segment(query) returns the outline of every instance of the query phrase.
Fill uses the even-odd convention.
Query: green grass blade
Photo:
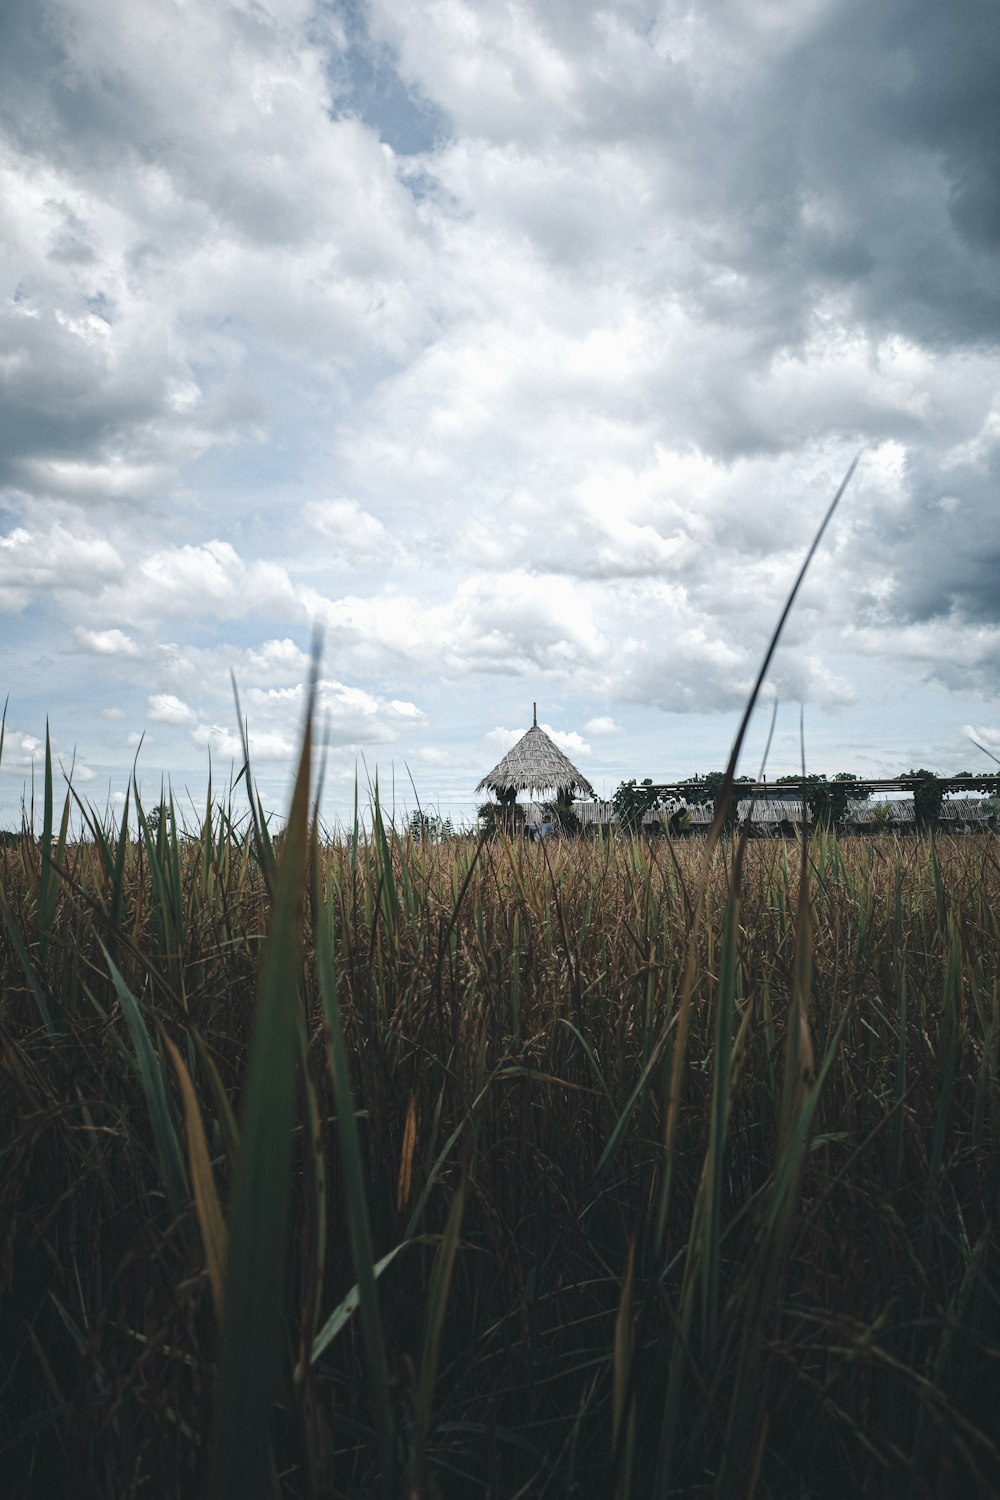
[[[107,949],[102,945],[106,963],[131,1037],[140,1079],[147,1104],[164,1188],[172,1215],[179,1218],[185,1211],[189,1200],[181,1146],[167,1091],[164,1068],[156,1053],[137,1001]]]
[[[52,1015],[44,988],[30,957],[24,938],[10,909],[2,889],[0,887],[0,912],[18,962],[34,998],[36,1007],[43,1024],[50,1033],[54,1032]]]
[[[464,1209],[466,1187],[464,1174],[453,1196],[441,1241],[435,1256],[428,1287],[425,1320],[416,1393],[416,1403],[421,1461],[426,1462],[426,1448],[438,1368],[445,1315]]]
[[[239,1141],[239,1130],[230,1101],[226,1093],[214,1061],[204,1040],[193,1026],[189,1033],[194,1043],[200,1063],[207,1077],[225,1152],[231,1170],[235,1170],[238,1159]]]
[[[558,1017],[560,1023],[570,1031],[582,1046],[601,1089],[609,1103],[613,1105],[612,1097],[603,1072],[591,1045],[577,1027],[567,1017]]]
[[[394,1426],[386,1356],[381,1323],[367,1199],[367,1174],[358,1134],[340,1011],[332,949],[333,911],[329,906],[317,922],[316,941],[320,991],[327,1029],[328,1054],[342,1155],[349,1234],[359,1292],[362,1327],[367,1361],[370,1397],[376,1429],[382,1485],[387,1496],[393,1494],[394,1472]]]
[[[302,942],[302,904],[305,885],[312,727],[310,702],[282,857],[276,875],[271,923],[259,982],[248,1078],[245,1090],[226,1270],[224,1311],[216,1392],[208,1495],[214,1500],[239,1500],[269,1492],[271,1404],[279,1389],[285,1348],[283,1325],[292,1132],[295,1117],[297,1038]]]
[[[43,816],[43,825],[40,852],[38,915],[40,934],[39,949],[43,964],[46,956],[57,891],[57,877],[53,862],[52,838],[53,830],[53,775],[49,723],[46,721]]]
[[[714,1346],[718,1322],[720,1276],[720,1253],[725,1141],[730,1099],[732,1052],[736,994],[740,901],[739,888],[740,872],[738,866],[734,871],[725,915],[716,1008],[715,1047],[710,1132],[707,1166],[708,1205],[704,1221],[704,1250],[702,1258],[703,1290],[703,1338],[706,1357]]]
[[[311,1361],[315,1362],[346,1326],[360,1305],[361,1297],[360,1286],[356,1283],[325,1321],[314,1339],[311,1352]],[[376,1262],[373,1268],[373,1278],[377,1281],[407,1245],[418,1244],[418,1240],[402,1241],[385,1256]]]
[[[635,1240],[629,1243],[625,1272],[622,1279],[613,1342],[612,1439],[618,1470],[616,1500],[630,1500],[633,1484],[636,1438],[633,1367],[635,1338],[634,1283]]]
[[[187,1136],[188,1160],[196,1210],[216,1314],[221,1319],[223,1304],[223,1292],[228,1236],[217,1192],[199,1106],[189,1071],[178,1049],[165,1035],[163,1040],[175,1071],[182,1098]]]

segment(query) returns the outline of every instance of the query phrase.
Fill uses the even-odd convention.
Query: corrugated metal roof
[[[737,805],[738,818],[742,822],[749,820],[752,824],[761,823],[802,822],[804,817],[806,821],[812,821],[808,807],[804,807],[801,798],[780,795],[772,797],[741,798]]]
[[[911,795],[892,799],[849,799],[848,804],[847,821],[862,824],[882,823],[907,824],[915,822],[914,800]],[[939,813],[939,820],[943,822],[974,823],[987,823],[996,810],[988,798],[966,797],[944,797]]]
[[[892,799],[848,799],[846,824],[865,825],[884,823],[898,825],[912,824],[915,820],[913,797],[901,797]],[[737,813],[740,821],[746,820],[752,807],[751,823],[758,824],[802,823],[802,800],[798,796],[786,795],[739,799]],[[987,798],[958,797],[944,799],[940,814],[941,821],[986,824],[998,811]],[[619,822],[612,802],[607,799],[573,803],[573,808],[582,825],[607,825]],[[708,827],[713,819],[713,807],[688,805],[689,823],[695,827]],[[669,821],[673,806],[647,812],[643,819],[644,826],[660,826]]]
[[[902,797],[897,799],[848,799],[845,822],[854,824],[911,823],[915,820],[913,797]]]
[[[942,803],[940,815],[943,819],[954,820],[962,822],[986,822],[998,812],[996,806],[992,804],[991,799],[968,797],[946,797]]]

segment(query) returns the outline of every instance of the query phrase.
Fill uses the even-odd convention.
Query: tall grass
[[[414,841],[374,815],[339,843],[321,839],[308,808],[308,740],[286,835],[243,834],[231,805],[207,806],[200,826],[185,832],[168,797],[156,818],[133,806],[139,837],[87,811],[86,837],[74,842],[47,769],[43,836],[1,848],[0,1462],[12,1494],[361,1496],[988,1495],[998,1492],[1000,1089],[1000,869],[995,838],[762,842],[691,843]]]

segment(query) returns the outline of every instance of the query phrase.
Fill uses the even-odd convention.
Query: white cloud
[[[173,694],[163,693],[149,695],[149,717],[151,721],[174,725],[186,726],[195,722],[196,716],[191,707]]]
[[[116,628],[99,631],[78,625],[74,633],[79,644],[85,649],[98,655],[113,656],[136,656],[139,651],[138,645],[132,638]]]
[[[482,736],[485,743],[502,756],[520,740],[526,732],[525,728],[512,729],[504,726],[496,726]]]
[[[569,756],[591,754],[591,746],[576,731],[560,730],[542,722],[539,726],[562,751]],[[514,729],[498,726],[483,735],[484,741],[502,756],[508,750],[519,741],[526,731],[525,729]]]
[[[593,736],[597,737],[617,734],[621,732],[620,727],[611,715],[599,715],[588,720],[584,726],[585,732]]]
[[[603,644],[589,605],[565,578],[511,572],[493,575],[481,574],[462,580],[447,603],[427,606],[411,595],[384,594],[327,599],[305,590],[302,601],[325,628],[330,651],[344,654],[357,669],[382,669],[392,661],[424,666],[431,660],[448,672],[476,671],[517,675],[540,668],[553,673],[567,673],[599,659]]]
[[[230,543],[214,540],[203,544],[166,547],[138,560],[122,581],[108,585],[98,597],[97,604],[105,614],[114,615],[134,625],[147,625],[157,619],[187,620],[197,618],[228,620],[256,613],[298,618],[303,613],[288,573],[283,567],[265,560],[244,561]]]
[[[963,731],[969,739],[977,742],[996,757],[1000,758],[1000,728],[989,726],[983,728],[968,724],[963,726]]]
[[[590,755],[592,746],[580,735],[574,731],[559,730],[546,724],[541,724],[543,729],[560,749],[569,756],[578,755]]]
[[[245,670],[257,679],[269,680],[275,677],[300,676],[306,671],[309,661],[308,654],[287,637],[280,639],[267,640],[258,648],[247,651],[245,657]]]
[[[454,753],[441,747],[427,746],[418,748],[414,753],[414,760],[432,767],[448,767],[454,764],[455,760]]]
[[[887,620],[853,629],[849,639],[858,651],[882,660],[888,659],[915,668],[926,677],[954,690],[973,684],[979,685],[987,696],[994,696],[1000,679],[1000,625],[971,625],[953,615],[898,626]]]
[[[330,679],[319,680],[315,712],[317,743],[335,750],[392,744],[402,732],[420,727],[425,717],[417,705],[401,700],[386,701],[358,688]],[[307,685],[300,681],[284,687],[248,687],[240,702],[248,727],[251,757],[266,760],[291,760],[297,749],[306,702]],[[200,722],[191,734],[195,746],[206,747],[225,759],[241,758],[239,730],[217,722]]]
[[[44,768],[46,747],[44,738],[26,732],[15,725],[7,723],[4,730],[3,769],[22,775],[33,770],[39,774]],[[60,775],[71,777],[74,782],[86,783],[95,779],[96,774],[86,761],[72,749],[67,752],[55,734],[50,734],[49,743],[57,781]],[[10,824],[10,810],[8,806],[5,821]]]
[[[378,554],[385,551],[389,541],[385,527],[377,518],[361,508],[357,501],[351,498],[312,502],[306,509],[306,519],[315,529],[335,543],[338,549],[351,554]]]
[[[242,762],[243,752],[240,736],[235,730],[223,725],[205,723],[197,726],[192,732],[192,740],[196,746],[210,750],[214,756],[224,761]],[[294,739],[277,731],[259,731],[251,729],[248,736],[251,759],[290,761],[295,751]]]
[[[42,532],[19,527],[0,537],[0,610],[19,613],[39,594],[52,592],[72,596],[89,595],[96,584],[120,576],[123,561],[113,546],[100,538],[75,536],[58,523]]]
[[[44,755],[44,742],[36,737],[8,724],[5,729],[4,742],[4,764],[20,769],[28,768]]]
[[[26,459],[23,466],[23,480],[43,494],[79,503],[91,501],[135,501],[152,497],[170,488],[173,480],[172,470],[165,464],[131,464],[114,458],[101,462],[52,459]]]

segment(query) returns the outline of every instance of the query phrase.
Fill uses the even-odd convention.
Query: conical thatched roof
[[[533,725],[477,786],[477,792],[488,789],[500,796],[515,794],[520,791],[538,792],[553,791],[557,793],[594,795],[592,787],[572,763],[538,725],[535,712]]]

